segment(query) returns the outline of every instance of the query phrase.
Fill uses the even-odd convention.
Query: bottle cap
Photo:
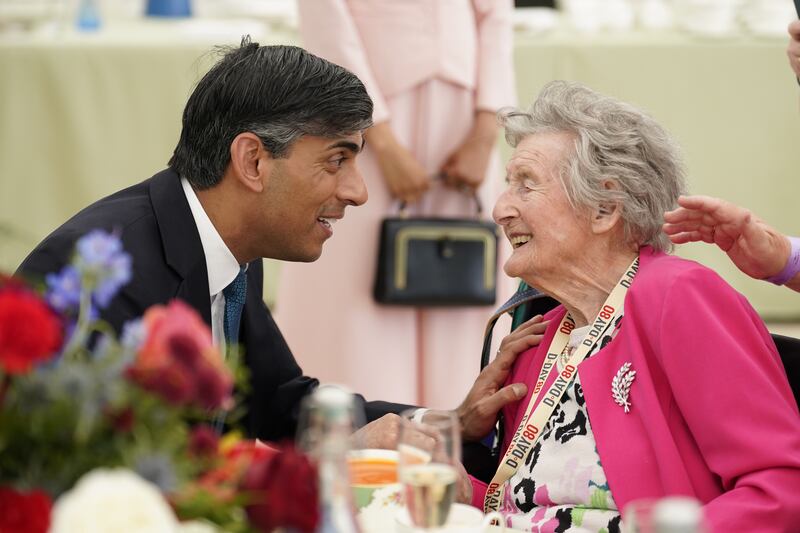
[[[361,419],[356,412],[357,406],[354,395],[346,388],[336,385],[322,385],[304,400],[302,405],[298,428],[297,440],[299,447],[307,452],[313,453],[319,446],[323,439],[330,440],[332,436],[335,440],[344,440],[343,445],[347,444],[347,440],[356,428],[357,422]]]

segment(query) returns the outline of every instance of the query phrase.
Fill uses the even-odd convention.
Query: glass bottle
[[[76,23],[78,30],[90,32],[98,30],[101,26],[101,22],[100,15],[96,0],[81,0],[78,9]]]
[[[307,451],[316,462],[318,467],[320,519],[316,531],[320,533],[361,533],[356,517],[348,469],[347,454],[350,448],[350,436],[354,427],[356,405],[353,395],[340,387],[329,385],[322,385],[305,401],[301,418],[298,437],[300,447]]]

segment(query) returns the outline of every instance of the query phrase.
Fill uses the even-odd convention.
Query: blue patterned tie
[[[223,324],[223,330],[226,342],[226,352],[229,352],[239,342],[239,336],[241,317],[245,302],[247,281],[245,267],[241,267],[239,272],[234,280],[226,287],[222,291],[225,298],[225,306]],[[214,426],[218,435],[221,435],[224,429],[224,424],[227,412],[221,409],[214,418]]]
[[[226,344],[229,349],[238,343],[241,318],[243,307],[245,303],[247,281],[245,268],[243,266],[236,277],[228,286],[223,289],[223,294],[225,298],[224,323],[224,335],[226,340]]]

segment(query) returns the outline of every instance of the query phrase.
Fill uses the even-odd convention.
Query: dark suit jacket
[[[173,170],[168,169],[139,184],[118,192],[87,207],[57,229],[35,248],[18,269],[18,274],[34,279],[59,270],[70,260],[76,240],[91,230],[99,228],[117,231],[121,236],[124,248],[133,258],[133,277],[101,314],[118,332],[126,321],[142,316],[148,307],[179,297],[199,312],[208,325],[211,319],[207,269],[200,238],[178,176]],[[247,399],[247,412],[244,423],[250,435],[267,441],[293,437],[296,428],[300,401],[319,384],[317,380],[303,375],[263,300],[263,268],[261,259],[250,263],[247,273],[248,283],[240,336],[251,378],[251,390]],[[389,412],[397,412],[410,406],[370,401],[364,405],[368,421]],[[309,312],[313,313],[313,302],[309,303]]]

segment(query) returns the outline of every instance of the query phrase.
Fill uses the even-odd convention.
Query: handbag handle
[[[463,184],[457,188],[459,192],[471,197],[474,200],[476,209],[476,219],[480,219],[483,213],[483,205],[477,193],[477,190]],[[401,200],[398,201],[400,218],[408,218],[407,210],[408,204],[407,202]],[[439,180],[443,180],[445,176],[441,173],[431,176],[431,181]]]

